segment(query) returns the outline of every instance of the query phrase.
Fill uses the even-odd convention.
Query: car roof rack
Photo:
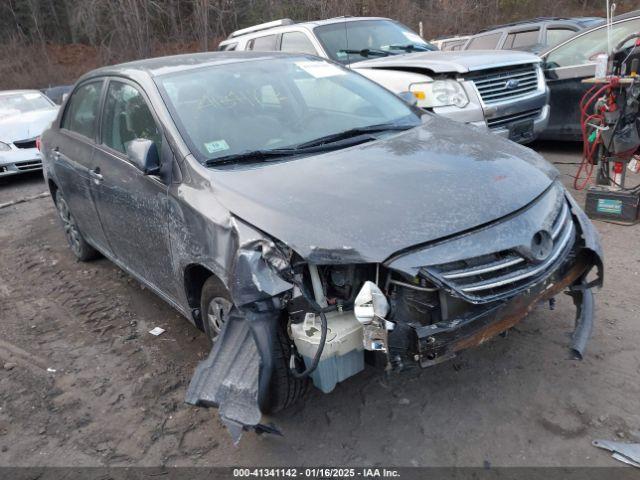
[[[297,23],[289,18],[285,18],[260,24],[245,28],[237,30],[233,32],[229,35],[229,39],[238,37],[243,35],[273,28],[281,26],[291,25]]]
[[[531,23],[535,23],[551,21],[580,21],[575,18],[569,17],[538,17],[536,18],[518,21],[516,21],[509,23],[492,26],[481,30],[477,33],[482,33],[503,28]]]

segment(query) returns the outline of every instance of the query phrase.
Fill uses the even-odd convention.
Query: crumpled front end
[[[593,320],[593,301],[591,287],[603,285],[603,258],[598,236],[593,226],[575,202],[558,183],[530,206],[504,220],[477,230],[392,259],[389,265],[406,278],[397,281],[391,296],[404,312],[397,320],[402,326],[389,335],[390,360],[397,365],[405,365],[414,361],[425,367],[453,357],[459,351],[482,343],[488,339],[509,329],[541,303],[568,289],[577,307],[576,327],[571,348],[576,357],[581,358],[590,334]],[[595,280],[586,279],[595,266]],[[403,331],[403,338],[396,338],[398,330]]]
[[[539,303],[567,290],[577,307],[576,326],[571,349],[581,359],[593,325],[593,297],[590,289],[603,283],[603,256],[595,228],[559,182],[555,182],[533,202],[503,219],[428,244],[415,246],[376,263],[346,263],[338,248],[330,254],[306,259],[271,240],[260,238],[240,243],[229,285],[235,306],[209,357],[198,366],[187,395],[188,403],[216,407],[237,442],[243,430],[276,431],[260,423],[264,405],[270,394],[269,382],[275,367],[273,340],[283,326],[287,336],[289,358],[284,360],[292,375],[306,375],[326,394],[338,383],[363,370],[365,361],[385,369],[399,371],[409,367],[434,365],[511,328]]]

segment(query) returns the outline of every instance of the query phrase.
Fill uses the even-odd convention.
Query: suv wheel
[[[278,333],[273,340],[273,370],[267,397],[261,406],[262,412],[266,414],[274,413],[284,409],[296,403],[306,392],[310,383],[308,379],[299,379],[291,375],[289,368],[289,358],[291,353],[289,340],[284,327],[280,326]],[[217,278],[212,276],[203,285],[201,297],[201,311],[203,327],[211,343],[215,343],[231,309],[232,305],[230,294],[224,286]]]
[[[64,233],[71,250],[79,261],[87,261],[98,257],[98,252],[87,242],[79,229],[75,220],[69,209],[68,205],[60,190],[57,190],[55,196],[55,202],[58,213],[63,225]]]

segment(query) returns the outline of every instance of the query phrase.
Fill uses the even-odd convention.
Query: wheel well
[[[203,328],[200,312],[200,303],[203,285],[209,277],[216,275],[205,267],[198,264],[193,264],[188,266],[185,270],[184,280],[186,296],[192,313],[193,318],[199,328]]]
[[[55,204],[56,194],[58,187],[54,181],[50,179],[48,179],[48,185],[52,198]]]

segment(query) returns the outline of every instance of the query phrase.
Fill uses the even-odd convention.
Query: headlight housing
[[[0,151],[7,151],[11,150],[11,148],[9,144],[5,143],[0,141]]]
[[[429,82],[414,83],[410,85],[409,90],[417,98],[419,107],[428,108],[450,106],[454,106],[462,108],[469,104],[469,99],[459,81],[449,79],[447,80],[436,80]]]

